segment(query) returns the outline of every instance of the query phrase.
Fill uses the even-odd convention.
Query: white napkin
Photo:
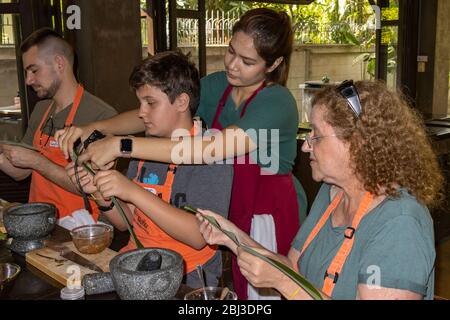
[[[62,218],[57,221],[57,224],[66,229],[70,231],[75,228],[80,226],[96,224],[95,220],[93,219],[91,215],[88,211],[84,209],[80,209],[80,210],[75,211],[69,216]]]
[[[250,233],[250,236],[264,247],[269,250],[273,252],[277,252],[277,246],[275,230],[275,224],[272,215],[268,214],[261,215],[254,215],[252,221]],[[249,284],[248,285],[248,300],[281,300],[280,295],[275,289],[267,288],[256,288]]]

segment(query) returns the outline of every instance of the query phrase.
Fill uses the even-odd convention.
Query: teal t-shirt
[[[355,238],[353,247],[340,274],[332,295],[333,299],[356,299],[357,289],[358,284],[378,285],[382,287],[406,290],[422,294],[425,299],[434,299],[434,273],[435,253],[433,223],[427,208],[421,204],[405,190],[401,188],[401,196],[395,199],[387,198],[375,208],[364,216],[355,234]],[[325,272],[343,242],[345,227],[332,228],[331,215],[325,225],[308,247],[298,263],[299,271],[318,288],[322,288]],[[317,222],[326,210],[330,203],[330,185],[324,184],[321,188],[313,204],[309,215],[292,244],[299,252]]]
[[[248,106],[245,115],[240,117],[245,101],[237,108],[230,94],[219,119],[220,124],[224,128],[234,125],[244,130],[259,148],[249,155],[262,167],[276,174],[286,174],[292,171],[297,154],[298,111],[295,99],[287,88],[275,83],[265,88],[258,93]],[[219,102],[229,84],[225,72],[217,72],[202,78],[201,83],[201,94],[199,107],[197,113],[211,129]],[[300,224],[306,218],[307,203],[305,191],[294,176],[294,182],[297,191],[299,207]]]
[[[237,108],[230,94],[225,105],[219,121],[223,128],[234,125],[246,131],[254,143],[258,145],[259,154],[257,158],[258,164],[264,168],[269,168],[268,162],[263,158],[268,157],[278,158],[279,165],[275,173],[286,174],[292,171],[297,152],[297,144],[296,139],[298,127],[298,113],[295,99],[287,88],[276,84],[267,87],[258,93],[248,106],[245,115],[240,119],[240,115],[245,102]],[[205,77],[201,81],[201,94],[200,103],[197,114],[211,127],[220,100],[228,84],[225,72],[217,72]],[[278,138],[276,131],[270,130],[278,130]]]

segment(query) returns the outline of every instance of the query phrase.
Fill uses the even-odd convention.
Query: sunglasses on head
[[[359,118],[362,111],[362,108],[358,92],[352,80],[346,80],[340,84],[337,88],[337,90],[341,95],[342,97],[346,99],[348,104],[356,116],[358,118]]]

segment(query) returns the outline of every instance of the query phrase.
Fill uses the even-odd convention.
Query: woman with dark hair
[[[132,149],[123,151],[122,137],[112,137],[92,144],[79,161],[90,161],[101,168],[123,154],[136,158],[175,163],[211,163],[226,160],[234,163],[234,176],[229,218],[246,232],[253,235],[270,249],[283,254],[287,253],[299,227],[299,216],[306,216],[306,197],[300,184],[291,173],[296,156],[297,146],[298,113],[294,97],[285,86],[293,47],[293,33],[290,20],[286,13],[265,9],[255,9],[245,13],[233,28],[233,36],[224,59],[225,71],[212,74],[202,79],[200,105],[197,113],[214,131],[208,136],[178,140],[132,138]],[[67,156],[78,137],[85,138],[95,129],[107,134],[128,134],[143,131],[142,121],[138,121],[138,111],[131,111],[108,121],[100,122],[81,128],[73,127],[59,133],[59,143]],[[246,281],[233,260],[233,272],[234,288],[242,300],[248,297]],[[249,287],[250,298],[258,298],[257,292]]]
[[[443,179],[436,156],[433,151],[420,118],[399,94],[389,91],[384,84],[377,82],[344,82],[341,86],[327,88],[317,94],[312,103],[311,125],[312,131],[303,145],[302,150],[310,154],[312,172],[314,180],[324,182],[313,204],[308,217],[296,237],[287,257],[270,252],[262,247],[232,223],[209,211],[201,212],[215,217],[222,228],[235,233],[240,243],[256,248],[260,253],[278,260],[294,268],[320,290],[324,299],[434,299],[434,270],[435,254],[433,224],[428,208],[436,206],[440,198]],[[208,243],[228,246],[238,257],[238,263],[242,273],[254,286],[274,288],[288,299],[311,299],[308,294],[289,278],[262,260],[237,247],[228,237],[215,229],[199,215],[203,235]]]

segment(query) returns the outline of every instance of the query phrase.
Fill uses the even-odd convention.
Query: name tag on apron
[[[57,141],[53,140],[52,139],[49,143],[49,146],[53,148],[59,148],[59,143]]]
[[[145,187],[143,188],[149,192],[153,193],[153,194],[157,195],[157,193],[155,189],[151,188],[145,188]]]

